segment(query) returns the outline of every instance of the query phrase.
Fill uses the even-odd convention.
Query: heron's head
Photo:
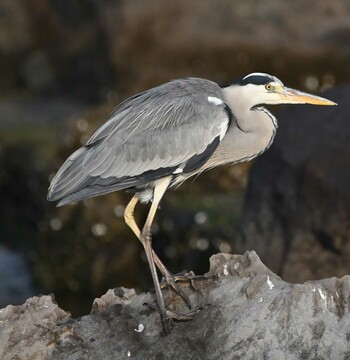
[[[251,73],[239,81],[238,86],[241,93],[249,102],[252,107],[264,104],[271,104],[275,105],[280,104],[303,104],[326,105],[337,105],[337,104],[324,98],[286,87],[279,79],[271,75],[264,73]]]

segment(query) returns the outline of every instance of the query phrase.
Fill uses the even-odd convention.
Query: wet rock
[[[226,359],[312,359],[316,358],[335,359],[350,357],[349,331],[350,321],[349,311],[350,275],[341,279],[333,278],[299,284],[288,284],[270,271],[260,260],[254,251],[243,255],[216,254],[211,259],[210,275],[178,283],[188,295],[193,305],[201,309],[190,322],[173,322],[171,334],[164,337],[157,312],[145,304],[152,305],[156,297],[150,293],[137,295],[134,290],[122,288],[110,290],[103,297],[95,300],[91,314],[78,319],[73,319],[56,305],[50,296],[29,298],[24,305],[6,307],[0,311],[0,357],[5,360],[16,358],[55,359],[123,359],[127,358],[142,359],[211,359],[215,358]],[[171,290],[165,289],[164,294],[169,307],[181,313],[187,309]]]
[[[325,96],[337,102],[339,106],[330,108],[305,106],[291,107],[278,113],[279,127],[274,144],[265,154],[257,159],[252,170],[236,245],[238,252],[254,248],[265,262],[273,271],[277,272],[286,280],[296,282],[332,276],[342,276],[349,273],[350,246],[349,242],[350,214],[350,171],[349,167],[350,141],[350,104],[348,100],[350,95],[350,86],[345,86],[328,91]]]

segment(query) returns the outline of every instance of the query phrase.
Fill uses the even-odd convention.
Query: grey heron
[[[52,181],[48,193],[48,201],[58,201],[60,206],[86,198],[120,190],[125,190],[135,193],[124,212],[125,221],[141,242],[144,248],[152,276],[163,327],[167,329],[167,318],[185,319],[191,317],[181,316],[173,313],[166,308],[162,294],[156,266],[175,290],[186,299],[169,272],[151,248],[151,227],[159,204],[166,190],[181,183],[190,177],[217,166],[234,164],[252,159],[264,152],[272,144],[277,128],[277,120],[263,105],[294,104],[337,105],[330,100],[285,87],[279,79],[266,73],[252,73],[227,87],[220,87],[217,83],[199,78],[178,79],[140,93],[122,102],[115,110],[109,120],[94,133],[84,146],[73,153],[61,167]],[[134,219],[134,209],[139,200],[142,203],[152,202],[145,224],[141,231]]]

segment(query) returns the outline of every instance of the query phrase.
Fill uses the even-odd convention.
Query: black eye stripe
[[[239,84],[243,86],[244,85],[250,84],[259,85],[264,85],[268,83],[272,82],[275,80],[272,78],[267,76],[257,75],[254,75],[246,77],[239,82]]]

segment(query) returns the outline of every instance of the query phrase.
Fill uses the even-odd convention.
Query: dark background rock
[[[0,72],[2,80],[0,87],[3,93],[20,89],[41,95],[69,97],[88,103],[103,101],[115,80],[112,68],[109,63],[105,39],[98,15],[100,2],[88,1],[70,1],[4,0],[0,5]]]
[[[105,30],[109,40],[110,59],[116,72],[120,87],[126,94],[132,94],[140,90],[168,80],[169,77],[197,76],[214,79],[220,83],[227,83],[239,76],[260,69],[281,77],[285,82],[296,87],[304,86],[308,75],[317,76],[320,86],[324,81],[323,76],[329,74],[338,79],[349,79],[350,75],[346,59],[350,57],[348,36],[349,30],[349,6],[346,0],[331,4],[325,0],[318,1],[316,6],[311,6],[300,0],[289,2],[267,1],[261,2],[257,0],[248,2],[225,0],[216,5],[209,0],[202,1],[200,5],[182,0],[173,1],[170,5],[158,0],[153,0],[144,8],[140,0],[106,3],[100,8]]]
[[[179,284],[189,296],[193,305],[201,309],[190,322],[173,322],[171,334],[164,337],[158,313],[143,304],[152,304],[155,300],[154,293],[136,295],[134,290],[122,288],[110,290],[101,298],[95,300],[91,314],[74,320],[53,302],[51,296],[33,297],[21,306],[8,306],[0,311],[0,356],[2,360],[34,358],[38,360],[123,359],[220,359],[225,360],[244,359],[346,359],[350,357],[350,318],[349,313],[350,277],[333,278],[299,284],[286,283],[263,265],[254,251],[243,255],[217,254],[211,258],[210,272],[216,277],[202,277],[193,280],[192,286],[187,282]],[[170,290],[165,290],[166,303],[175,310],[184,311],[184,306]]]
[[[277,272],[287,281],[300,282],[310,279],[319,279],[331,274],[340,277],[349,273],[350,245],[350,170],[349,166],[350,156],[350,104],[348,100],[350,96],[350,86],[345,86],[327,91],[325,95],[339,104],[336,108],[317,108],[309,106],[289,107],[279,113],[279,127],[273,147],[256,161],[252,168],[236,245],[239,252],[255,248],[263,260],[272,270]]]

